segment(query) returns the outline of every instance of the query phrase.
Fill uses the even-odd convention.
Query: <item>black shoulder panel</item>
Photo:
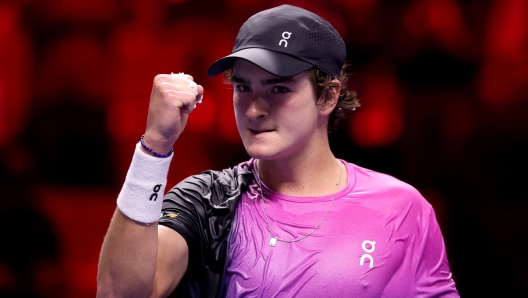
[[[225,295],[221,285],[224,268],[228,237],[231,229],[231,223],[235,215],[236,207],[241,196],[245,192],[253,178],[251,171],[248,167],[248,163],[243,163],[235,167],[219,171],[205,171],[197,175],[191,176],[176,185],[165,195],[163,204],[162,215],[158,224],[170,227],[180,234],[186,241],[189,248],[189,263],[187,271],[175,292],[178,297],[221,297]]]

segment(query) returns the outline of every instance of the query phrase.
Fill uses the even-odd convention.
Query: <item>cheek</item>
[[[239,96],[235,95],[233,97],[233,106],[235,114],[235,116],[239,117],[238,116],[238,114],[242,112],[244,109],[242,105],[242,102]]]
[[[236,125],[240,132],[244,122],[246,118],[246,114],[248,106],[246,105],[242,99],[234,95],[233,100],[233,106]]]
[[[302,96],[290,102],[280,111],[282,117],[290,122],[309,123],[315,120],[318,116],[318,108],[314,102],[311,97],[302,98]]]

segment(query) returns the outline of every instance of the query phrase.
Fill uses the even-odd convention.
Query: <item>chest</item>
[[[380,297],[386,287],[397,271],[410,270],[401,266],[408,257],[410,239],[408,237],[413,225],[403,225],[396,220],[388,219],[377,210],[371,209],[346,201],[336,201],[325,217],[329,202],[321,202],[310,206],[303,211],[283,205],[267,205],[267,217],[259,201],[243,200],[238,209],[230,240],[226,267],[225,282],[228,289],[228,296],[247,297],[317,297],[340,297],[344,296]],[[314,231],[311,235],[297,242],[286,243],[279,240],[274,248],[270,246],[270,228],[279,239],[292,241],[298,239]],[[312,231],[323,217],[323,222],[317,230]]]

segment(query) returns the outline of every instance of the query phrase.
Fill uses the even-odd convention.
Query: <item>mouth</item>
[[[257,129],[249,129],[249,131],[253,134],[257,135],[260,134],[274,131],[275,130]]]

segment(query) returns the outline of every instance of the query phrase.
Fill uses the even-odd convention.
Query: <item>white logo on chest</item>
[[[279,46],[281,46],[284,41],[284,47],[287,47],[288,45],[288,44],[287,40],[291,37],[292,33],[293,32],[283,32],[282,34],[282,38],[279,43]]]
[[[374,264],[374,260],[372,256],[369,254],[375,251],[375,246],[376,242],[375,241],[365,240],[362,244],[362,248],[366,253],[361,256],[360,261],[360,265],[363,266],[365,261],[365,259],[369,259],[369,267],[372,268],[373,268]],[[367,248],[367,244],[371,245],[370,246],[370,248]]]

